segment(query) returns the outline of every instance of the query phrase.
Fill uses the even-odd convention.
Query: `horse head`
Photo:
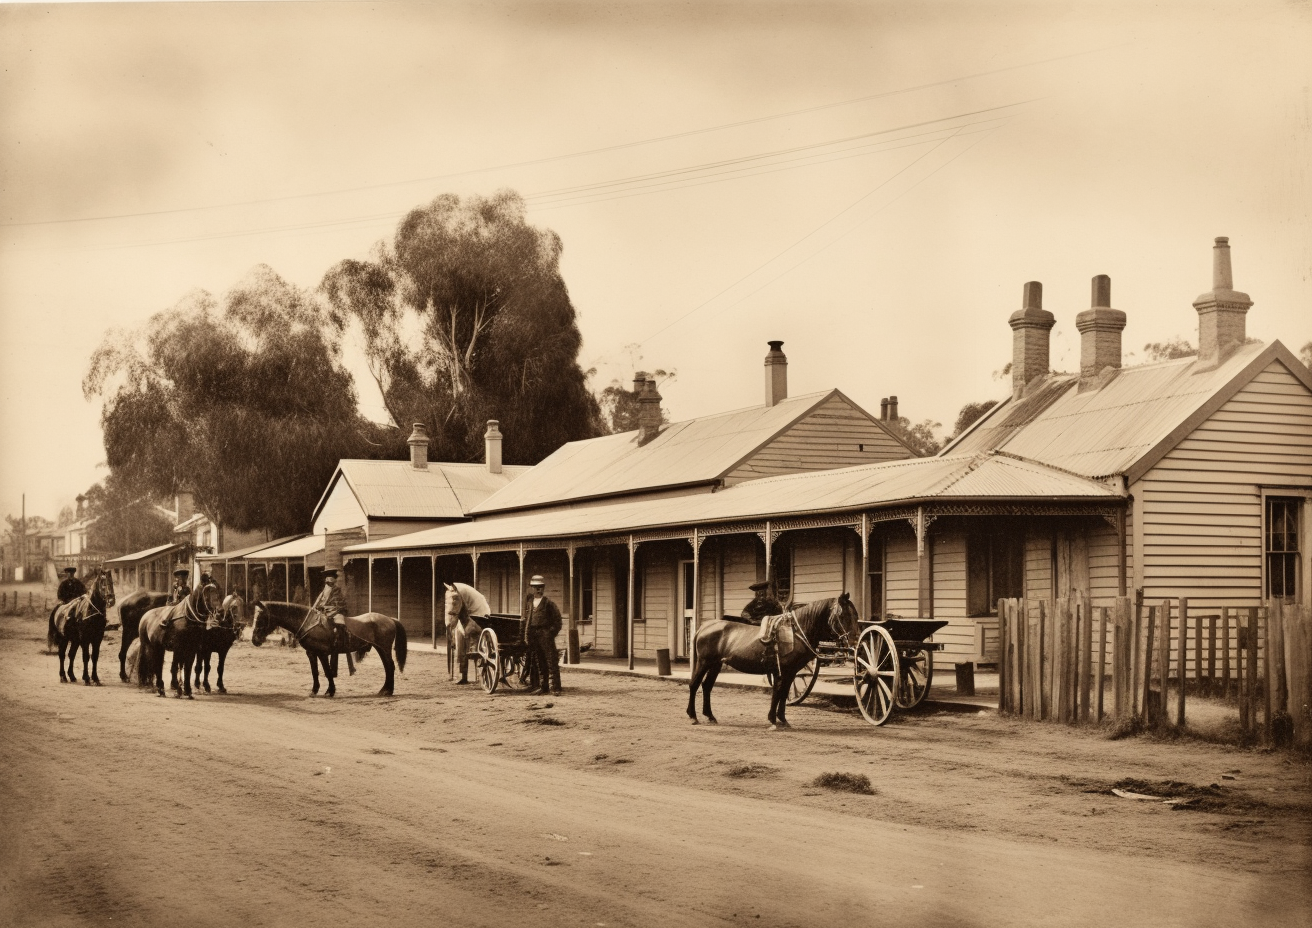
[[[93,590],[104,604],[103,608],[108,608],[117,604],[111,570],[100,568],[97,573],[96,579],[93,583]]]
[[[834,632],[838,639],[854,647],[861,633],[859,611],[852,601],[849,593],[844,592],[836,599],[830,613],[829,620],[830,629]]]
[[[446,589],[444,596],[446,623],[447,628],[455,627],[464,616],[464,601],[453,584],[444,584]]]
[[[234,592],[227,595],[223,600],[221,606],[221,617],[225,623],[230,625],[234,628],[244,627],[248,623],[247,619],[248,615],[247,604],[238,592]]]
[[[208,580],[199,585],[195,594],[198,601],[198,610],[205,617],[217,615],[221,604],[221,598],[216,584],[212,580]]]
[[[251,642],[253,646],[258,647],[262,645],[273,628],[272,619],[266,606],[262,601],[256,600],[251,606],[252,624],[252,631]]]

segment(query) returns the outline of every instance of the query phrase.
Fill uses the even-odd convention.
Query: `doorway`
[[[677,601],[681,620],[677,622],[678,640],[674,645],[676,656],[684,658],[689,657],[694,633],[695,609],[695,586],[694,563],[690,560],[679,561]]]

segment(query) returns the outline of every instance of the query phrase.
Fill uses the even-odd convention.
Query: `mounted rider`
[[[771,584],[767,581],[761,581],[748,586],[755,593],[754,599],[745,606],[741,613],[741,620],[749,624],[760,625],[765,616],[779,615],[783,613],[784,609],[771,592]]]
[[[64,577],[57,588],[57,598],[61,604],[66,604],[86,594],[87,590],[84,583],[76,577],[77,567],[65,567],[63,571]]]
[[[192,591],[188,581],[190,574],[189,568],[181,567],[173,571],[174,579],[166,605],[172,606],[182,602],[190,595]]]
[[[339,637],[338,627],[345,631],[345,615],[347,604],[344,593],[337,583],[339,571],[335,569],[324,570],[324,586],[311,608],[322,615],[321,623],[332,633],[334,641]]]

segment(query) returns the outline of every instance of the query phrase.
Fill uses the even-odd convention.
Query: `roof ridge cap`
[[[1008,458],[1022,463],[1034,465],[1045,469],[1081,479],[1087,482],[1102,486],[1107,486],[1103,482],[1094,477],[1046,462],[1020,455],[1000,449],[995,449],[988,452],[988,455]]]
[[[958,457],[967,458],[967,465],[961,472],[954,475],[949,475],[941,485],[931,488],[926,495],[931,496],[936,496],[945,492],[979,468],[989,457],[989,453],[979,453],[971,456],[962,455]],[[950,456],[939,460],[952,460],[955,456]]]

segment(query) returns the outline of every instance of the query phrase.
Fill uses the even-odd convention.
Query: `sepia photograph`
[[[1312,5],[1305,0],[921,0],[196,1],[0,3],[0,928],[422,926],[580,928],[1040,928],[1312,925]]]

